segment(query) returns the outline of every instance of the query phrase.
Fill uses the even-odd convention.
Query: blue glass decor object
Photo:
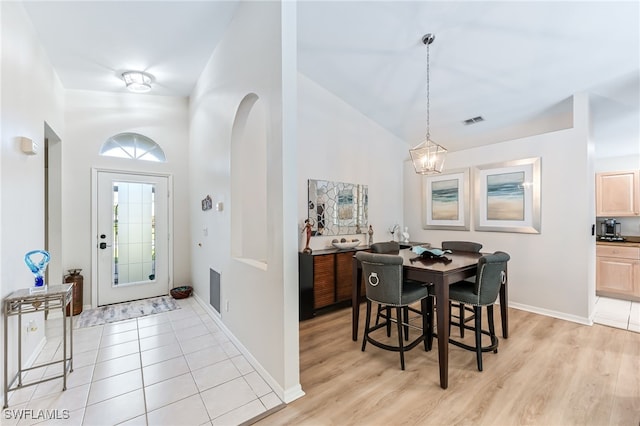
[[[47,251],[41,250],[34,250],[26,253],[24,257],[24,261],[34,275],[35,279],[34,286],[29,290],[32,292],[46,291],[47,287],[44,282],[44,273],[48,264],[50,260],[50,255]],[[40,261],[36,263],[31,257],[35,255],[41,255],[42,257]]]

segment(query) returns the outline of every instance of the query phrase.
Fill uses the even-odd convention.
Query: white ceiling
[[[570,126],[570,95],[584,91],[592,93],[596,140],[607,140],[596,149],[609,155],[640,154],[640,2],[543,1],[439,1],[303,1],[298,2],[298,67],[301,72],[403,140],[416,145],[426,132],[426,49],[420,40],[425,33],[435,33],[436,39],[431,48],[431,136],[452,151]],[[120,76],[125,69],[143,69],[156,77],[152,94],[188,96],[237,7],[239,1],[27,1],[23,3],[65,88],[125,92]],[[465,127],[462,120],[482,115],[486,121]]]
[[[238,5],[237,1],[37,1],[26,0],[24,6],[49,57],[65,88],[117,92],[127,92],[121,77],[122,71],[135,70],[149,72],[155,79],[151,94],[162,95],[188,96],[230,21]]]

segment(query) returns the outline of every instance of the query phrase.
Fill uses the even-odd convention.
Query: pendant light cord
[[[427,72],[426,89],[427,97],[426,95],[427,103],[427,114],[426,118],[427,123],[426,140],[430,140],[430,59],[429,52],[430,42],[426,42],[427,52]]]

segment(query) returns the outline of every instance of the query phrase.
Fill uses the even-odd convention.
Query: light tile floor
[[[97,426],[102,425],[235,425],[243,423],[284,404],[202,307],[192,298],[177,300],[182,308],[170,312],[88,328],[74,329],[74,371],[68,376],[67,390],[62,392],[62,378],[13,391],[9,397],[9,409],[14,415],[3,414],[2,425],[60,424]],[[47,321],[47,342],[36,362],[38,364],[61,358],[62,344],[62,325],[59,319]],[[60,374],[61,365],[57,364],[27,372],[27,380]],[[45,420],[42,415],[57,416],[57,420]]]
[[[640,333],[640,303],[603,297],[597,297],[596,302],[596,306],[594,318],[594,322],[600,324],[617,328],[621,328]]]

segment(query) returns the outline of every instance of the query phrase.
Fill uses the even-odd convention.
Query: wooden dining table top
[[[460,251],[449,253],[445,253],[442,258],[425,259],[408,249],[403,249],[398,253],[403,259],[403,266],[407,268],[430,270],[436,272],[450,272],[466,268],[477,265],[477,261],[482,255],[482,253],[464,252]]]

